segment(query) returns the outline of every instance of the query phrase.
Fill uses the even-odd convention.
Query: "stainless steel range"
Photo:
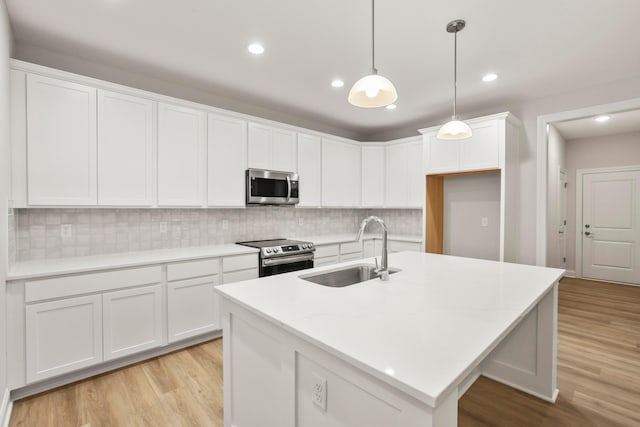
[[[260,250],[259,257],[259,277],[267,276],[310,268],[313,268],[314,253],[315,249],[313,243],[309,242],[284,239],[271,239],[265,240],[237,242],[237,244],[261,249]]]

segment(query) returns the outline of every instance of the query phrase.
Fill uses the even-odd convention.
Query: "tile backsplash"
[[[391,234],[420,236],[421,232],[422,211],[417,209],[311,209],[284,207],[259,207],[243,209],[15,209],[10,222],[15,220],[16,237],[14,255],[18,261],[69,257],[135,251],[233,243],[237,241],[274,238],[278,237],[313,236],[344,233],[356,233],[361,220],[367,215],[377,215],[384,219]],[[371,224],[369,231],[376,231],[377,225]]]

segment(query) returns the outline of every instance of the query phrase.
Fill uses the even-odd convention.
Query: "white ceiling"
[[[611,119],[601,123],[594,120],[595,116],[570,121],[558,122],[553,124],[565,140],[569,140],[611,135],[635,132],[640,132],[640,110],[629,111],[607,114]]]
[[[393,80],[399,94],[396,111],[361,109],[351,106],[346,99],[350,86],[370,68],[370,0],[326,0],[318,1],[280,0],[6,0],[17,44],[35,46],[163,79],[344,129],[364,136],[406,127],[434,124],[451,114],[453,36],[445,31],[446,22],[459,17],[467,20],[467,28],[459,34],[458,112],[463,118],[467,112],[501,106],[640,75],[640,56],[634,50],[640,38],[640,0],[595,1],[571,0],[512,1],[508,0],[463,0],[435,1],[413,0],[377,0],[376,5],[376,63],[379,73]],[[250,55],[245,48],[252,41],[262,41],[267,51],[260,57]],[[481,76],[491,70],[502,77],[491,84],[481,82]],[[342,89],[333,89],[329,82],[339,76],[347,82]]]

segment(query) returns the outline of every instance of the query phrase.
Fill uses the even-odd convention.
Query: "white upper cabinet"
[[[326,138],[322,138],[322,205],[330,207],[359,207],[361,196],[361,148],[359,144],[354,144]]]
[[[296,162],[296,133],[288,130],[278,128],[255,123],[249,123],[248,128],[248,168],[274,170],[292,172],[297,171]]]
[[[163,206],[204,206],[205,169],[206,115],[204,111],[168,104],[158,103],[158,205]]]
[[[424,195],[424,189],[425,179],[423,174],[422,155],[422,141],[420,137],[405,139],[398,141],[391,141],[386,148],[386,200],[385,207],[417,208],[422,206]]]
[[[422,208],[425,197],[425,192],[426,178],[423,171],[424,169],[422,161],[423,159],[423,146],[421,137],[417,137],[411,142],[407,143],[407,176],[408,180],[407,187],[407,207]]]
[[[98,205],[152,206],[153,202],[153,135],[154,125],[153,102],[150,100],[98,89]]]
[[[407,184],[408,180],[407,169],[407,144],[394,144],[386,147],[386,207],[405,207],[407,204]]]
[[[298,159],[299,191],[300,199],[299,206],[304,207],[321,207],[321,140],[319,137],[303,134],[298,134],[298,144],[297,155]]]
[[[362,146],[362,196],[361,205],[364,207],[383,207],[385,203],[385,146]]]
[[[497,169],[501,169],[500,147],[504,145],[504,131],[502,138],[499,132],[500,128],[498,115],[486,118],[466,120],[473,132],[472,137],[461,140],[440,140],[436,137],[438,127],[420,130],[423,134],[426,159],[425,171],[429,174],[438,174]]]
[[[208,171],[207,176],[208,183],[207,187],[208,191],[207,206],[245,207],[245,171],[247,167],[247,125],[246,121],[221,115],[210,114],[208,116]]]
[[[97,201],[96,166],[96,89],[86,86],[37,75],[29,74],[27,78],[27,165],[28,205],[95,205]]]

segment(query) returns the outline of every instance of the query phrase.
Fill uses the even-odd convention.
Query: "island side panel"
[[[487,357],[481,368],[482,374],[490,378],[548,401],[555,402],[558,394],[557,372],[558,282],[554,285],[509,334]]]
[[[325,427],[350,426],[387,427],[391,425],[401,425],[405,427],[457,427],[457,388],[441,401],[435,409],[366,373],[341,359],[262,318],[224,297],[223,301],[224,403],[225,427],[249,427],[257,425],[268,427]],[[326,380],[326,408],[313,403],[315,384],[319,380]]]

